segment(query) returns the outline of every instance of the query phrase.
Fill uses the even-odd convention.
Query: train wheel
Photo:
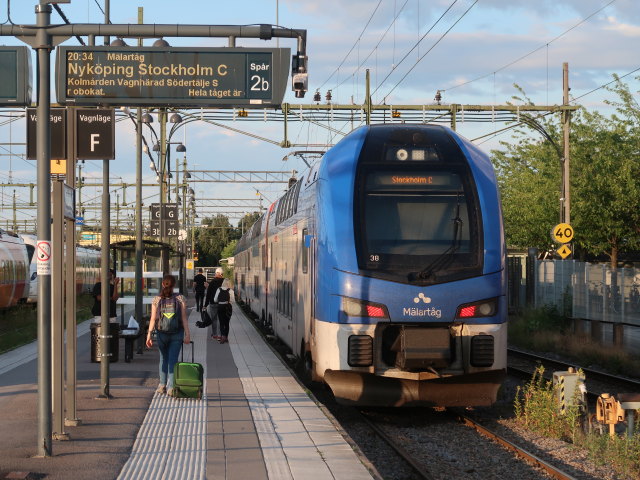
[[[300,351],[298,358],[298,367],[297,369],[300,373],[303,383],[308,384],[322,381],[315,372],[315,365],[312,358],[311,352],[306,351],[305,345],[303,340],[301,344]]]

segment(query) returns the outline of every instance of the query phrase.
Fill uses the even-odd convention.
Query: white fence
[[[613,270],[606,264],[593,264],[575,261],[561,260],[536,260],[534,269],[535,277],[535,306],[554,305],[561,311],[565,308],[570,308],[571,317],[606,322],[640,326],[640,268],[620,268]]]

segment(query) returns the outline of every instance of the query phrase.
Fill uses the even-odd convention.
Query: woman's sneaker
[[[164,385],[159,385],[156,390],[157,393],[161,394],[165,394],[166,392],[166,386]]]

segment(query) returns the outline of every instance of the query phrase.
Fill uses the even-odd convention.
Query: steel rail
[[[383,440],[418,474],[421,479],[428,480],[436,480],[426,469],[426,466],[416,462],[406,450],[392,440],[393,439],[382,429],[366,416],[361,410],[357,410],[365,423]]]
[[[476,430],[480,434],[501,445],[510,451],[514,452],[518,456],[542,469],[553,478],[559,480],[576,480],[576,478],[561,470],[532,453],[520,447],[480,424],[471,418],[460,413],[449,410],[459,421]]]
[[[587,368],[581,367],[575,363],[553,359],[537,354],[527,352],[510,347],[508,350],[508,355],[542,363],[553,368],[563,369],[565,370],[570,367],[579,368],[585,372],[587,379],[591,379],[603,382],[612,383],[627,386],[634,391],[640,391],[640,381],[629,378],[621,377],[600,371]]]

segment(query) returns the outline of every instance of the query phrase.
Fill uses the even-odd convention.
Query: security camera
[[[295,92],[296,98],[303,98],[307,90],[308,86],[308,73],[297,73],[292,76],[292,88]]]

